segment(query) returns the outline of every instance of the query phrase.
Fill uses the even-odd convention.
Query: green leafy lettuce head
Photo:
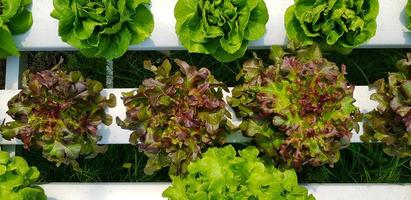
[[[404,157],[411,157],[411,54],[407,54],[407,59],[402,60],[397,63],[397,67],[402,72],[392,73],[388,74],[388,81],[381,79],[376,81],[371,87],[375,89],[377,92],[371,95],[371,99],[378,102],[377,108],[365,115],[364,133],[361,137],[362,140],[366,142],[377,141],[384,144],[384,152],[391,156]]]
[[[234,148],[230,145],[222,148],[210,148],[203,154],[202,158],[191,163],[188,167],[188,175],[184,177],[172,177],[172,185],[163,192],[163,196],[171,200],[186,200],[209,199],[284,199],[315,200],[313,196],[308,194],[308,189],[298,185],[297,175],[294,170],[290,169],[283,171],[277,169],[271,165],[268,165],[258,158],[259,151],[254,147],[248,147],[240,152],[238,157]]]
[[[349,145],[353,127],[358,129],[359,109],[354,106],[353,92],[354,87],[349,85],[345,77],[345,65],[341,73],[335,63],[330,62],[323,58],[319,49],[313,46],[308,49],[299,50],[295,55],[283,56],[287,54],[279,47],[274,47],[270,56],[276,63],[265,68],[261,59],[256,57],[244,63],[243,68],[237,79],[244,78],[244,84],[235,87],[232,91],[232,97],[227,98],[229,103],[243,120],[239,127],[246,135],[254,138],[258,146],[266,156],[271,157],[282,167],[292,167],[298,169],[305,164],[316,166],[327,164],[332,165],[338,161],[340,156],[340,149]]]
[[[31,186],[39,177],[40,173],[36,167],[29,167],[26,161],[22,157],[18,157],[11,158],[8,152],[0,151],[0,199],[9,200],[46,200],[47,198],[42,188],[38,186]]]
[[[180,60],[174,60],[180,68],[180,71],[170,75],[171,65],[169,61],[165,60],[161,66],[157,67],[146,61],[144,67],[155,74],[155,78],[145,79],[138,89],[127,93],[123,93],[123,102],[127,109],[127,117],[123,122],[117,117],[117,123],[123,128],[128,129],[133,131],[130,137],[130,142],[138,146],[139,150],[144,152],[149,158],[144,170],[145,174],[152,174],[163,167],[170,167],[169,174],[185,174],[188,163],[198,158],[205,147],[219,144],[224,142],[226,105],[223,99],[222,89],[225,87],[213,77],[208,69],[204,68],[197,70],[195,66],[191,66]]]
[[[351,53],[352,49],[366,42],[375,35],[377,25],[376,20],[379,10],[379,4],[378,0],[294,0],[295,4],[288,8],[285,15],[285,22],[288,39],[297,41],[304,45],[310,45],[317,42],[323,50],[333,50],[345,54]]]
[[[96,143],[102,138],[97,133],[97,127],[102,123],[109,125],[112,121],[112,117],[104,112],[106,108],[115,106],[115,96],[111,94],[109,100],[99,94],[104,89],[100,82],[84,78],[79,72],[75,71],[68,73],[55,69],[34,73],[24,71],[22,82],[22,91],[12,98],[8,103],[9,110],[7,112],[15,121],[8,122],[4,125],[0,127],[0,131],[5,139],[19,138],[23,143],[26,149],[32,148],[41,149],[44,157],[53,162],[58,166],[62,163],[72,165],[75,170],[80,169],[76,160],[80,156],[86,156],[86,158],[94,158],[97,154],[106,152],[107,146],[100,146]]]
[[[407,17],[408,17],[407,26],[408,29],[411,30],[411,0],[408,0],[405,10]]]
[[[210,54],[221,62],[230,62],[243,56],[247,48],[249,41],[257,40],[264,35],[266,30],[265,25],[268,20],[268,12],[264,0],[179,0],[176,4],[174,12],[176,20],[176,32],[183,46],[187,48],[189,52],[198,53]]]
[[[59,21],[59,35],[63,41],[80,50],[81,53],[89,57],[98,57],[105,58],[110,60],[122,56],[127,50],[130,45],[138,44],[150,36],[154,28],[154,22],[152,14],[145,4],[150,4],[150,0],[141,0],[137,1],[131,0],[98,0],[94,1],[82,0],[53,0],[54,5],[54,9],[51,16]]]
[[[32,2],[31,0],[0,0],[0,59],[4,59],[8,56],[16,56],[20,54],[13,40],[12,36],[17,34],[21,34],[29,30],[33,22],[32,15],[28,8]]]

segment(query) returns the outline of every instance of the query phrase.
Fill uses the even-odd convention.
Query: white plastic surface
[[[20,50],[25,51],[58,50],[72,50],[74,49],[62,41],[58,35],[58,21],[50,17],[50,14],[53,9],[52,0],[34,0],[32,8],[34,22],[30,31],[22,35],[16,36],[15,39]],[[411,33],[409,33],[404,25],[406,20],[404,9],[407,0],[380,0],[380,12],[377,21],[378,26],[376,36],[367,43],[361,46],[367,48],[381,48],[410,47],[411,43]],[[177,0],[152,0],[151,9],[154,16],[155,24],[155,28],[150,39],[138,45],[130,47],[130,50],[179,50],[183,48],[179,42],[175,30],[174,6]],[[264,37],[257,41],[251,43],[250,48],[265,48],[274,45],[285,45],[287,40],[284,24],[284,15],[287,8],[293,4],[293,0],[265,0],[269,13],[269,20],[266,26],[267,31]]]
[[[18,89],[19,79],[20,61],[19,57],[7,57],[6,68],[5,85],[5,89],[8,90],[14,90]]]
[[[137,200],[164,200],[161,193],[171,184],[167,183],[51,183],[39,185],[44,188],[49,200]],[[307,184],[310,193],[314,195],[317,200],[400,200],[411,200],[411,185],[389,184]]]
[[[7,57],[6,67],[5,84],[5,89],[8,90],[17,90],[19,85],[20,65],[20,61],[19,57],[11,56],[13,57]],[[9,152],[11,156],[15,155],[16,146],[14,145],[6,145],[8,146],[3,146],[3,151],[5,151]]]
[[[102,125],[99,129],[98,133],[104,137],[100,142],[100,144],[128,144],[131,131],[122,129],[114,122],[109,126]],[[354,98],[358,101],[354,104],[360,108],[363,113],[370,111],[376,107],[376,103],[369,100],[371,92],[366,86],[356,86],[354,94]],[[106,89],[103,91],[103,95],[107,95],[108,93],[112,93],[116,95],[117,101],[117,107],[108,109],[108,113],[113,116],[114,120],[117,116],[124,120],[125,116],[126,108],[123,106],[121,98],[121,93],[129,91],[132,89]],[[0,90],[0,116],[6,116],[6,121],[9,121],[11,119],[6,113],[8,109],[7,105],[7,101],[11,98],[18,93],[18,90]],[[246,141],[242,136],[240,138],[238,134],[234,137],[230,137],[227,142],[242,142]],[[21,142],[17,140],[8,141],[6,140],[0,140],[0,144],[21,144]],[[359,134],[353,132],[352,142],[361,142],[358,136],[362,133],[361,129]],[[237,124],[239,123],[237,120]]]

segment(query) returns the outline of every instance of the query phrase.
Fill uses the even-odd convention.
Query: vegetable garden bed
[[[169,185],[169,183],[47,183],[42,185],[49,199],[56,199],[60,200],[73,199],[162,199],[161,194]],[[33,15],[33,26],[31,30],[24,34],[14,37],[18,47],[21,51],[65,51],[74,49],[58,38],[57,21],[48,15],[53,10],[52,1],[46,0],[33,1],[32,11]],[[411,187],[410,183],[402,184],[335,184],[331,183],[317,184],[306,184],[310,193],[320,200],[333,198],[338,199],[389,199],[408,200],[411,196]],[[381,0],[380,5],[380,14],[377,20],[378,26],[376,36],[360,48],[409,48],[411,44],[411,34],[406,33],[404,12],[405,0]],[[114,79],[115,89],[109,88],[103,90],[104,97],[110,93],[116,94],[117,106],[113,108],[107,108],[108,112],[111,116],[126,119],[126,107],[122,105],[121,92],[131,91],[122,87],[134,87],[121,83],[123,77],[116,74],[124,74],[128,71],[116,71],[116,65],[137,65],[133,63],[124,63],[124,59],[114,60],[114,73],[111,61],[107,63],[103,60],[90,60],[74,55],[76,53],[61,53],[68,61],[78,59],[74,64],[68,64],[67,69],[72,71],[79,64],[93,65],[94,69],[80,69],[86,76],[105,82],[105,77],[108,82]],[[150,39],[138,45],[132,46],[128,50],[183,50],[174,29],[175,20],[173,14],[175,0],[167,1],[153,0],[151,10],[154,16],[155,27]],[[256,49],[267,48],[275,44],[283,46],[286,42],[286,34],[283,22],[285,10],[294,3],[290,0],[265,1],[270,15],[265,36],[261,39],[251,43],[250,47]],[[15,57],[8,57],[7,61],[5,81],[5,90],[0,90],[0,116],[5,116],[8,122],[11,118],[6,115],[7,108],[7,101],[17,93],[21,82],[21,75],[24,67],[36,69],[36,53],[31,53],[26,60]],[[131,131],[119,128],[118,124],[114,123],[109,126],[100,126],[98,134],[103,136],[99,144],[128,144]],[[358,101],[354,104],[359,107],[361,112],[365,113],[375,108],[377,103],[369,100],[372,92],[367,86],[357,86],[354,91],[354,98]],[[19,140],[13,140],[9,141],[0,139],[0,143],[7,150],[13,153],[14,145],[22,144]],[[237,143],[245,140],[237,135],[227,139],[228,143]],[[57,57],[51,53],[51,59],[40,66],[57,64]],[[353,134],[352,143],[358,143],[362,141],[358,138],[362,133],[362,128],[359,134]],[[226,84],[234,86],[234,78],[228,78]],[[384,73],[380,71],[374,77],[381,77]],[[213,68],[212,70],[222,70]]]

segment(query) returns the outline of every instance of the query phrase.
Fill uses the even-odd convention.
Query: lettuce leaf
[[[405,8],[405,12],[408,18],[407,21],[408,19],[407,23],[407,27],[410,31],[411,29],[411,0],[408,0],[408,1]]]
[[[19,52],[13,40],[13,35],[21,34],[27,31],[31,28],[33,21],[32,15],[28,8],[32,2],[31,0],[0,0],[0,59],[4,59],[8,56],[18,56]]]
[[[101,146],[96,144],[102,137],[97,135],[97,127],[102,123],[109,125],[112,121],[112,117],[104,112],[106,108],[115,106],[115,96],[111,94],[108,100],[99,93],[104,89],[100,82],[84,78],[79,71],[74,71],[69,73],[53,68],[55,69],[32,73],[25,70],[22,80],[22,91],[12,98],[8,103],[9,110],[7,112],[15,121],[8,122],[0,127],[0,131],[5,139],[17,138],[23,141],[25,149],[35,148],[42,149],[44,157],[53,162],[58,166],[63,163],[72,165],[74,169],[79,170],[79,165],[76,160],[81,156],[86,156],[86,158],[94,158],[98,153],[103,153],[107,150],[107,146]]]
[[[130,137],[130,143],[138,146],[139,150],[144,152],[149,158],[144,170],[145,174],[152,174],[164,167],[170,167],[169,174],[185,174],[187,165],[193,160],[197,159],[206,147],[224,143],[225,131],[226,112],[225,108],[226,104],[223,100],[222,90],[226,87],[214,78],[209,70],[205,68],[198,69],[180,60],[175,60],[181,71],[171,74],[170,72],[172,67],[170,61],[166,60],[158,67],[153,65],[148,61],[145,62],[145,68],[151,71],[155,74],[155,78],[145,79],[138,89],[127,93],[123,93],[123,102],[127,109],[127,115],[124,121],[117,118],[117,122],[122,128],[131,130],[133,131]]]
[[[334,50],[340,53],[345,54],[351,53],[352,49],[366,42],[375,35],[377,27],[376,20],[379,10],[379,0],[294,0],[295,4],[288,8],[285,15],[285,23],[288,39],[297,41],[304,45],[310,45],[316,43],[324,50]]]
[[[282,167],[301,169],[301,165],[308,164],[315,166],[326,164],[332,165],[338,161],[340,156],[339,149],[349,146],[353,128],[358,130],[359,110],[354,104],[353,92],[354,87],[349,85],[345,77],[345,66],[340,73],[336,64],[328,61],[322,57],[321,53],[317,47],[313,46],[307,49],[302,49],[292,52],[287,52],[279,47],[273,47],[270,57],[274,60],[274,65],[264,66],[263,62],[258,56],[244,63],[243,68],[237,79],[244,78],[244,83],[235,87],[232,91],[232,97],[228,97],[228,102],[243,120],[238,128],[248,136],[253,137],[259,147],[266,156],[271,157]]]
[[[290,169],[283,171],[277,169],[271,165],[265,164],[258,156],[259,152],[257,148],[249,146],[245,149],[240,151],[238,157],[234,148],[230,145],[222,148],[210,148],[203,154],[201,159],[193,162],[188,166],[188,175],[183,177],[172,176],[172,185],[163,192],[163,196],[171,200],[223,199],[269,199],[284,200],[288,199],[311,200],[315,200],[314,196],[308,194],[308,190],[302,186],[298,185],[297,175],[294,170]]]
[[[175,7],[174,13],[176,20],[176,32],[183,46],[187,48],[189,52],[198,53],[210,54],[221,62],[230,62],[243,56],[247,48],[249,41],[257,40],[265,34],[266,28],[265,26],[268,20],[268,12],[264,0],[210,0],[179,0]]]
[[[391,73],[388,76],[388,80],[380,79],[370,86],[375,89],[377,92],[371,95],[371,100],[377,101],[378,105],[376,109],[370,112],[365,115],[364,133],[360,138],[365,142],[377,141],[384,144],[384,152],[390,156],[405,157],[411,157],[411,54],[409,53],[406,59],[401,60],[397,63],[397,67],[401,72]]]
[[[51,16],[59,21],[59,35],[63,41],[80,50],[81,53],[89,57],[96,57],[105,58],[110,60],[122,56],[127,50],[130,45],[138,44],[148,38],[151,34],[154,28],[154,20],[152,14],[146,5],[150,3],[150,0],[129,1],[123,0],[116,1],[108,0],[100,0],[96,1],[84,0],[53,0],[54,8]]]
[[[46,200],[47,198],[42,188],[38,186],[32,186],[33,183],[36,182],[40,174],[36,167],[29,167],[27,163],[23,158],[18,156],[13,158],[10,157],[8,152],[0,151],[0,199],[9,200]]]

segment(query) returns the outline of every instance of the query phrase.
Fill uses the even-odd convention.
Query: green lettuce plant
[[[221,62],[230,62],[243,56],[247,48],[249,41],[257,40],[264,35],[266,30],[265,25],[268,20],[268,12],[264,0],[179,0],[175,7],[174,13],[176,20],[176,32],[183,46],[193,53],[199,53],[210,54]]]
[[[0,199],[5,200],[46,200],[47,198],[42,188],[38,186],[32,186],[33,183],[36,182],[40,174],[36,167],[29,167],[26,161],[22,157],[18,157],[11,158],[8,152],[0,151]]]
[[[351,53],[352,49],[366,42],[375,35],[377,25],[376,20],[379,10],[379,4],[378,0],[294,0],[295,4],[288,8],[285,15],[285,22],[288,39],[297,41],[304,45],[309,45],[316,43],[320,45],[321,49],[326,50],[333,50],[345,54]]]
[[[332,165],[340,159],[340,149],[349,146],[353,128],[358,129],[359,109],[354,104],[353,92],[354,87],[349,85],[345,77],[345,66],[342,66],[342,72],[335,64],[324,59],[317,47],[313,46],[307,49],[300,49],[290,56],[279,47],[273,47],[270,57],[275,61],[273,65],[265,67],[261,58],[256,57],[244,63],[243,68],[237,79],[243,78],[244,83],[235,87],[232,91],[232,97],[228,97],[228,102],[243,120],[238,128],[246,135],[253,138],[258,146],[266,156],[273,158],[281,167],[292,167],[299,169],[305,164],[316,166],[327,164]]]
[[[408,18],[407,21],[408,19],[407,23],[407,27],[410,31],[411,29],[411,0],[408,0],[405,10],[406,14]]]
[[[103,90],[103,86],[100,82],[84,78],[79,71],[74,71],[69,73],[53,68],[55,69],[32,73],[25,70],[22,80],[22,90],[8,102],[9,109],[7,112],[14,120],[5,124],[0,127],[0,131],[5,139],[9,139],[16,138],[22,141],[25,149],[35,148],[42,150],[44,157],[53,162],[58,166],[62,163],[72,165],[75,170],[80,169],[76,160],[81,156],[88,158],[94,158],[98,153],[103,153],[107,150],[107,146],[101,146],[96,144],[101,138],[97,133],[97,127],[102,123],[109,125],[112,121],[112,117],[104,112],[106,108],[115,106],[115,96],[111,94],[108,100],[99,93]]]
[[[32,15],[28,8],[32,2],[31,0],[0,0],[0,59],[6,58],[8,56],[16,56],[20,54],[13,40],[13,35],[21,34],[27,31],[31,28],[33,22]]]
[[[267,200],[271,199],[280,200],[296,199],[301,200],[315,200],[314,196],[308,194],[308,189],[298,185],[297,175],[294,170],[290,169],[281,171],[270,165],[265,164],[258,156],[259,152],[257,148],[253,147],[249,147],[240,151],[238,157],[234,148],[230,145],[222,148],[210,148],[203,154],[202,158],[191,163],[188,167],[188,175],[184,177],[172,177],[172,185],[163,192],[163,196],[171,200],[175,200],[220,199],[224,200],[233,199],[258,199]]]
[[[122,56],[127,50],[130,45],[138,44],[150,36],[154,28],[154,22],[152,14],[146,6],[151,0],[141,0],[137,1],[125,0],[99,0],[95,1],[83,0],[53,0],[54,8],[51,16],[59,21],[59,35],[63,41],[80,50],[81,53],[89,57],[99,57],[111,60]]]
[[[123,102],[127,109],[127,115],[124,121],[117,118],[117,122],[122,128],[131,130],[133,131],[130,137],[130,143],[138,145],[139,150],[144,152],[149,158],[144,170],[145,174],[152,174],[164,167],[170,167],[169,174],[182,174],[186,173],[186,168],[189,163],[199,157],[203,149],[209,146],[217,145],[224,142],[225,130],[225,103],[223,99],[222,89],[225,89],[224,85],[216,80],[208,69],[202,68],[198,70],[195,66],[191,66],[180,60],[175,60],[175,63],[180,67],[180,71],[170,74],[171,66],[170,61],[166,60],[158,68],[146,60],[144,67],[155,74],[155,78],[145,79],[138,89],[123,94]]]
[[[384,144],[384,152],[391,156],[404,157],[411,157],[411,54],[409,53],[406,59],[402,60],[397,63],[397,67],[401,72],[389,73],[388,80],[380,79],[370,86],[375,89],[377,92],[371,95],[371,99],[378,102],[377,108],[365,115],[364,133],[360,138],[365,142],[370,142],[377,141]]]

